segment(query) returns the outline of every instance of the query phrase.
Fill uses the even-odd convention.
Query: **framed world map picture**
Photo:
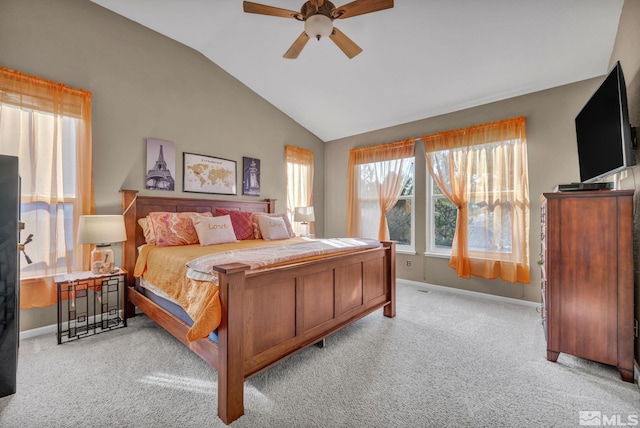
[[[183,192],[190,192],[233,195],[237,195],[237,169],[235,161],[203,155],[184,152],[183,157]]]

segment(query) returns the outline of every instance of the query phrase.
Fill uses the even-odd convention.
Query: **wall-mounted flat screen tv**
[[[621,66],[618,61],[604,81],[592,96],[575,119],[581,182],[586,183],[595,181],[618,172],[635,164],[627,102],[626,86]]]

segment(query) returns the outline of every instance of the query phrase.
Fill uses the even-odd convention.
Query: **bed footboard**
[[[220,295],[223,311],[223,320],[219,328],[219,368],[218,415],[227,425],[244,414],[243,402],[244,380],[266,369],[280,361],[382,307],[384,316],[395,317],[395,243],[385,241],[383,247],[345,255],[261,271],[249,271],[247,266],[235,264],[215,267],[219,277]]]

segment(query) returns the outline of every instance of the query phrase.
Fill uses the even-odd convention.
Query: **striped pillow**
[[[215,216],[229,215],[230,217],[234,232],[237,240],[241,240],[254,239],[252,220],[252,212],[243,211],[219,208],[215,208]]]

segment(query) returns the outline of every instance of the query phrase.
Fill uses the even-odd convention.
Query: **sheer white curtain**
[[[296,207],[313,207],[313,201],[314,155],[312,151],[293,146],[287,145],[285,148],[285,154],[287,170],[286,176],[287,182],[287,214],[294,230],[297,236],[307,234],[315,234],[314,222],[310,222],[307,226],[298,222],[294,222],[294,213]]]
[[[500,278],[509,282],[530,283],[529,250],[529,212],[530,206],[528,188],[527,149],[524,116],[421,137],[425,144],[427,165],[431,175],[442,191],[458,208],[456,228],[449,266],[455,269],[460,277],[469,278],[473,275],[488,279]]]
[[[415,141],[411,139],[390,144],[353,149],[350,152],[348,176],[348,213],[347,236],[352,237],[368,237],[381,240],[389,240],[389,232],[385,214],[395,206],[410,175],[414,156]]]
[[[93,192],[91,133],[91,94],[86,91],[70,88],[65,85],[26,75],[18,71],[0,68],[0,153],[18,157],[21,180],[21,220],[26,224],[21,236],[33,235],[33,240],[25,249],[33,264],[21,263],[21,308],[50,306],[57,301],[53,277],[58,274],[88,269],[88,254],[90,249],[76,243],[77,220],[80,215],[96,213]]]

